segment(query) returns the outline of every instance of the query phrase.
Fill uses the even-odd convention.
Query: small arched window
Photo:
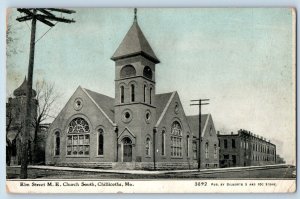
[[[216,160],[217,156],[217,144],[214,144],[214,157]]]
[[[56,156],[60,155],[60,133],[59,132],[55,132],[55,154]]]
[[[152,104],[152,88],[150,88],[149,97],[149,103]]]
[[[187,135],[187,141],[186,139],[187,144],[186,142],[187,146],[187,157],[189,157],[189,144],[190,140],[189,139],[189,135]]]
[[[150,149],[151,143],[150,142],[150,138],[148,138],[150,137],[146,138],[146,155],[149,156],[150,156]]]
[[[134,102],[135,100],[135,85],[133,84],[131,84],[131,102]]]
[[[208,142],[206,142],[205,147],[205,156],[207,160],[209,156],[208,149]]]
[[[162,133],[162,140],[161,138],[162,144],[161,142],[162,148],[162,155],[165,155],[165,130],[163,130]]]
[[[152,71],[150,67],[149,66],[145,66],[143,72],[143,76],[149,79],[152,79]]]
[[[143,92],[144,96],[143,94],[144,98],[144,102],[146,102],[146,91],[147,87],[148,86],[144,85],[144,94]]]
[[[120,77],[122,78],[131,77],[136,75],[136,71],[134,67],[131,65],[127,65],[123,67],[120,72]]]
[[[104,132],[102,128],[101,127],[98,131],[98,155],[103,155],[104,149],[104,136],[103,134]]]
[[[120,99],[121,103],[124,103],[124,86],[121,86],[120,89]]]

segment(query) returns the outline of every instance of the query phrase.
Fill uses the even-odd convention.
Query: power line
[[[58,22],[56,22],[53,27],[51,27],[39,38],[34,42],[36,43],[40,40],[53,28]]]

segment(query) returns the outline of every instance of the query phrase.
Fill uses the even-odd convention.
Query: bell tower
[[[122,151],[122,147],[123,139],[130,138],[133,144],[132,151],[132,161],[135,162],[145,161],[145,157],[148,156],[147,159],[151,160],[151,154],[145,154],[144,146],[148,136],[152,141],[152,134],[156,116],[155,93],[155,65],[159,63],[159,61],[138,24],[137,17],[137,8],[134,11],[134,19],[132,25],[119,46],[111,58],[115,63],[115,122],[118,126],[118,134],[119,138],[118,142],[120,148],[118,156],[120,161],[131,160],[125,157]]]

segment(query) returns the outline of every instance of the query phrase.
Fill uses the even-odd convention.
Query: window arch
[[[152,79],[152,71],[150,67],[149,66],[145,66],[143,72],[143,76],[149,79]]]
[[[120,89],[120,99],[121,103],[124,103],[124,86],[121,86]]]
[[[135,100],[135,85],[133,84],[131,84],[131,102],[134,102]]]
[[[174,157],[182,157],[182,129],[180,123],[178,121],[174,121],[171,128],[171,156]]]
[[[55,133],[55,154],[56,156],[60,155],[60,134],[57,130]]]
[[[104,153],[104,131],[101,127],[99,130],[98,128],[98,155],[103,155]]]
[[[146,156],[150,156],[151,154],[150,147],[151,149],[151,141],[149,137],[147,137],[146,140]]]
[[[161,141],[162,143],[161,144],[162,148],[162,152],[161,150],[163,157],[165,154],[165,130],[163,130],[162,133],[162,137]]]
[[[90,147],[90,137],[89,132],[90,134],[90,129],[88,124],[87,121],[82,118],[78,117],[77,117],[70,122],[68,127],[67,146],[67,155],[80,156],[89,155]]]
[[[123,67],[120,72],[120,77],[122,78],[131,77],[136,75],[136,71],[134,67],[131,65],[127,65]]]

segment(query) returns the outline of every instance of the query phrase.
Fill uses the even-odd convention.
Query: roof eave
[[[150,60],[156,64],[160,63],[160,60],[157,58],[147,54],[148,53],[146,53],[142,51],[138,51],[140,52],[136,52],[124,55],[119,56],[115,56],[115,55],[111,57],[111,60],[116,61],[122,59],[129,58],[140,55]]]

